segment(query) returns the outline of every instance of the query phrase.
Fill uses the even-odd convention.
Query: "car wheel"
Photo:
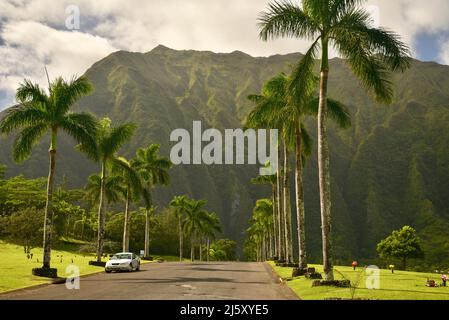
[[[113,271],[109,270],[105,270],[106,273],[111,273]]]
[[[140,263],[139,263],[136,269],[136,271],[140,271]]]
[[[134,269],[132,265],[132,261],[129,266],[129,270],[131,273]]]

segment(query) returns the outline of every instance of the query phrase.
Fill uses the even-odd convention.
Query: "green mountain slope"
[[[392,106],[377,106],[365,93],[341,59],[333,59],[331,63],[330,94],[350,106],[353,117],[353,128],[339,132],[331,125],[332,176],[335,250],[338,257],[348,259],[373,256],[376,242],[396,228],[408,223],[418,229],[428,249],[434,251],[449,252],[448,220],[449,216],[449,67],[435,64],[413,61],[412,68],[405,73],[395,75],[397,96]],[[203,128],[238,128],[252,107],[245,96],[259,91],[264,81],[281,71],[288,71],[290,65],[299,60],[300,54],[255,58],[240,52],[225,54],[191,51],[177,51],[160,46],[147,53],[117,52],[94,64],[86,73],[95,86],[95,94],[85,99],[76,107],[81,110],[88,110],[100,117],[108,116],[117,122],[130,121],[137,123],[139,128],[131,144],[121,151],[125,155],[132,155],[136,148],[152,142],[162,143],[162,150],[167,156],[173,143],[169,142],[170,131],[177,128],[191,129],[193,120],[202,120]],[[269,194],[268,188],[250,185],[249,180],[257,174],[258,166],[176,166],[171,172],[172,184],[157,191],[156,200],[162,207],[175,194],[188,194],[195,197],[208,199],[210,208],[220,214],[224,223],[226,236],[243,240],[248,217],[256,199]],[[311,257],[320,259],[320,226],[316,155],[307,162],[305,178],[308,242]],[[84,185],[87,176],[99,168],[72,150],[73,144],[65,138],[60,150],[58,173],[64,172],[72,185],[78,187]],[[8,165],[8,174],[13,175],[22,172],[31,177],[46,175],[47,166],[46,144],[37,148],[30,160],[19,166],[12,163],[9,150],[11,142],[4,139],[0,143],[1,149],[0,162]],[[436,253],[426,258],[435,263],[440,259]],[[310,120],[309,127],[314,137],[316,129],[314,122]]]

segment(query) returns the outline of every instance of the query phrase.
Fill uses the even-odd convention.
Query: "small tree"
[[[421,248],[421,243],[420,239],[416,234],[416,230],[409,226],[404,226],[402,229],[392,232],[392,234],[380,242],[377,246],[377,251],[380,257],[387,259],[391,258],[400,259],[403,264],[403,270],[406,270],[407,263],[407,259],[412,258],[420,258],[423,256],[423,252]]]
[[[42,245],[42,228],[40,228],[42,220],[44,216],[44,211],[41,209],[36,209],[30,207],[16,212],[10,216],[8,220],[7,231],[12,241],[23,246],[25,254],[29,254],[32,248]]]

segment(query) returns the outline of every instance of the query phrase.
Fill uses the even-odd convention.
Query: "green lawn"
[[[361,267],[356,272],[350,267],[340,267],[334,268],[343,274],[343,276],[336,272],[336,279],[343,279],[343,277],[352,281],[353,285],[360,279],[358,287],[355,291],[354,299],[393,300],[449,300],[449,287],[430,288],[425,286],[427,279],[432,279],[441,284],[440,275],[427,273],[395,271],[393,275],[390,270],[380,270],[380,287],[376,290],[367,289],[365,285],[366,281],[366,276]],[[288,286],[302,299],[307,300],[320,300],[332,298],[342,298],[346,299],[351,298],[351,289],[347,288],[321,287],[312,287],[313,280],[302,277],[291,279],[292,272],[292,268],[286,268],[276,267],[273,262],[268,262],[281,278],[287,281]],[[322,265],[310,265],[310,267],[315,267],[318,272],[323,272]]]
[[[31,273],[32,268],[42,267],[42,248],[36,248],[32,250],[33,256],[33,260],[28,260],[26,255],[24,254],[23,247],[5,242],[0,240],[0,292],[8,291],[41,284],[50,283],[49,279],[32,276]],[[94,259],[94,254],[85,254],[76,252],[76,248],[80,247],[75,244],[63,244],[60,250],[52,250],[52,259],[51,266],[58,269],[58,277],[65,277],[71,275],[66,273],[66,267],[72,263],[80,268],[80,274],[85,275],[103,271],[102,267],[91,266],[87,263]],[[141,261],[142,264],[149,263],[149,261]]]
[[[49,283],[48,279],[32,276],[31,273],[32,268],[38,267],[42,267],[42,248],[36,248],[32,250],[33,256],[33,260],[28,260],[26,255],[24,254],[23,247],[17,245],[6,243],[0,240],[0,292],[2,292],[40,284]],[[88,262],[94,258],[94,255],[75,253],[67,251],[52,250],[52,267],[58,268],[58,276],[62,277],[69,276],[65,274],[66,267],[72,263],[78,266],[82,275],[98,272],[104,270],[101,267],[89,266]]]

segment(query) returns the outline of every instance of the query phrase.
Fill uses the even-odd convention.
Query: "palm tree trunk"
[[[264,233],[262,236],[262,257],[261,261],[265,261],[266,259],[266,255],[265,257],[266,251],[265,235]]]
[[[43,268],[50,268],[51,257],[52,235],[53,213],[53,206],[52,202],[54,179],[55,170],[56,150],[56,143],[57,133],[54,129],[52,132],[52,138],[51,145],[49,151],[50,162],[49,167],[49,172],[47,184],[47,196],[46,203],[44,224],[43,239]]]
[[[183,260],[183,238],[182,225],[181,216],[179,216],[178,221],[179,240],[179,254],[180,262],[184,261]]]
[[[291,234],[291,209],[290,200],[289,177],[289,153],[288,148],[286,143],[284,143],[284,166],[283,187],[284,203],[283,208],[284,206],[284,218],[285,234],[284,232],[285,240],[285,257],[288,263],[292,263],[292,257]]]
[[[98,225],[97,246],[97,250],[96,254],[97,258],[97,262],[101,262],[101,258],[103,254],[104,239],[105,229],[105,216],[104,203],[106,199],[105,192],[106,169],[105,163],[103,161],[102,166],[101,181],[101,185],[98,214]]]
[[[283,222],[284,224],[283,213],[283,194],[282,181],[283,167],[281,159],[282,159],[283,148],[282,146],[283,142],[281,137],[279,138],[278,155],[278,159],[277,182],[277,198],[278,204],[277,208],[278,212],[278,222],[279,220],[278,227],[278,248],[279,260],[284,260],[285,255],[284,254],[284,229]]]
[[[200,238],[199,247],[199,259],[200,261],[204,260],[202,258],[202,238]]]
[[[149,257],[150,237],[149,232],[150,234],[150,210],[148,207],[146,210],[145,229],[145,236],[144,253],[144,257]]]
[[[211,261],[210,260],[210,239],[208,236],[207,241],[207,262]]]
[[[319,175],[320,201],[322,228],[323,260],[323,264],[325,276],[325,280],[330,281],[334,280],[331,246],[331,199],[330,176],[330,158],[328,142],[326,121],[327,117],[327,97],[329,70],[328,53],[328,40],[323,37],[322,44],[322,61],[320,77],[320,91],[318,117],[318,159]]]
[[[194,262],[195,257],[194,246],[194,240],[192,235],[191,238],[191,262]]]
[[[307,269],[307,264],[305,236],[305,214],[304,203],[303,180],[303,174],[302,151],[302,140],[301,127],[299,122],[296,126],[296,180],[296,202],[297,224],[298,241],[298,245],[299,269]]]
[[[278,227],[277,214],[277,185],[273,183],[272,187],[272,191],[273,215],[273,228],[272,232],[273,244],[273,256],[278,257],[278,238],[277,231]]]
[[[130,221],[129,206],[130,202],[130,188],[128,185],[126,197],[125,211],[124,224],[123,243],[123,252],[128,252],[129,250],[129,241]]]

